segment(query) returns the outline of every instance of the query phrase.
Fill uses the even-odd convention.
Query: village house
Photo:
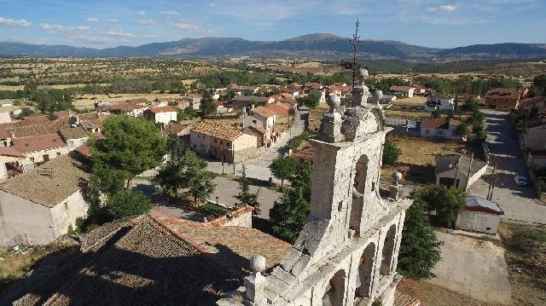
[[[150,107],[150,102],[145,99],[133,99],[135,100],[130,100],[118,102],[104,102],[96,104],[96,110],[99,112],[103,112],[121,115],[126,115],[132,117],[139,117],[143,116],[144,112]]]
[[[248,96],[236,96],[230,102],[226,102],[226,106],[235,109],[243,109],[247,111],[251,111],[256,107],[266,105],[275,102],[275,98],[273,97]]]
[[[477,158],[473,159],[465,155],[455,154],[449,154],[436,157],[435,177],[436,181],[436,185],[442,185],[448,187],[454,187],[467,190],[487,172],[487,163]]]
[[[458,229],[474,232],[490,234],[495,235],[499,224],[504,213],[497,203],[475,196],[467,196],[465,202],[465,206],[459,213],[457,217],[456,226],[454,226]]]
[[[202,155],[208,157],[225,162],[240,162],[250,158],[255,157],[258,153],[258,140],[256,136],[242,131],[239,120],[203,120],[195,125],[191,130],[190,135],[190,141],[192,149]]]
[[[415,88],[414,95],[422,96],[426,96],[428,92],[427,88],[424,86],[416,84],[415,84],[411,86]]]
[[[415,88],[411,86],[400,86],[394,85],[390,87],[390,92],[394,95],[400,97],[408,98],[412,98],[413,97],[415,92]]]
[[[272,143],[276,141],[277,135],[276,126],[277,116],[275,112],[267,107],[261,106],[254,109],[250,118],[251,126],[262,134],[262,143],[269,147]]]
[[[517,89],[500,88],[496,88],[488,91],[484,98],[486,106],[493,109],[504,111],[509,111],[518,109],[519,103],[522,97],[525,96],[528,90],[521,91]]]
[[[234,84],[229,84],[227,88],[229,92],[230,91],[234,92],[237,96],[241,96],[254,95],[259,92],[259,87],[257,86],[245,86]]]
[[[391,105],[393,103],[398,99],[395,95],[385,95],[382,90],[376,90],[373,95],[368,98],[368,102],[372,104],[379,104],[385,106]]]
[[[74,150],[76,148],[86,143],[89,138],[89,134],[84,128],[79,126],[73,127],[66,127],[59,129],[59,133],[63,139],[68,146],[70,150]]]
[[[169,106],[162,106],[160,107],[153,107],[149,109],[144,112],[144,117],[152,121],[157,124],[167,125],[173,122],[177,122],[177,109],[173,107]]]
[[[0,185],[0,245],[5,247],[18,244],[35,245],[42,245],[47,244],[68,232],[70,228],[74,228],[76,220],[86,216],[88,205],[82,196],[81,189],[88,176],[79,162],[69,156],[63,156],[48,162],[30,172],[12,178]]]
[[[450,139],[459,139],[462,137],[457,134],[457,127],[462,123],[455,119],[441,117],[439,118],[428,118],[423,120],[420,125],[420,136],[423,137],[437,138]]]
[[[195,110],[199,110],[202,98],[202,95],[194,93],[194,94],[187,95],[181,98],[181,103],[179,104],[179,108],[183,109],[187,107],[191,107]]]

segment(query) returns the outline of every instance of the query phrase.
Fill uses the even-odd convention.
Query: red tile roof
[[[197,133],[206,135],[220,139],[232,141],[234,140],[242,134],[239,121],[237,120],[203,120],[194,126],[191,131],[193,133]]]
[[[65,146],[65,144],[63,140],[59,134],[55,133],[56,134],[51,134],[18,138],[14,139],[12,148],[22,153],[28,153],[38,151],[51,149],[58,148]]]
[[[173,107],[169,106],[163,106],[161,107],[154,107],[149,109],[150,112],[155,113],[162,113],[173,112],[177,112],[177,109]]]
[[[265,107],[257,107],[253,112],[265,118],[267,118],[275,116],[276,114],[272,109]]]

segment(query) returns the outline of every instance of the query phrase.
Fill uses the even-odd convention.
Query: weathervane
[[[352,84],[353,88],[355,87],[356,75],[358,67],[357,66],[357,58],[359,39],[360,39],[359,32],[359,27],[360,23],[358,17],[355,24],[355,32],[353,35],[352,43],[353,53],[352,75]]]

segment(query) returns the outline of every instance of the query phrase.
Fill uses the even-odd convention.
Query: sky
[[[446,48],[482,43],[515,42],[546,43],[546,0],[315,0],[134,0],[124,1],[102,0],[0,0],[0,41],[11,41],[41,44],[63,44],[99,48],[126,45],[134,46],[152,42],[161,42],[200,37],[239,37],[251,40],[281,40],[309,33],[332,33],[346,37],[350,36],[354,28],[354,20],[361,19],[361,39],[394,40],[424,46]]]

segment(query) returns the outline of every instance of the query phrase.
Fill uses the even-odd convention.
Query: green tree
[[[432,227],[428,221],[425,212],[425,204],[417,199],[407,211],[403,230],[398,263],[398,272],[407,277],[418,279],[429,278],[434,276],[431,271],[441,258],[440,248],[441,244],[438,240]]]
[[[317,107],[320,103],[321,93],[320,91],[311,91],[308,95],[297,99],[298,103],[298,104],[307,106],[308,107],[313,109]]]
[[[463,111],[474,112],[478,112],[479,110],[479,102],[472,98],[470,98],[466,100],[463,105],[462,108]]]
[[[274,233],[280,238],[287,241],[292,242],[296,239],[306,222],[310,209],[311,183],[311,167],[309,162],[297,163],[295,172],[290,179],[291,184],[290,188],[284,191],[281,198],[270,211],[270,220],[273,224],[272,228]]]
[[[50,114],[57,111],[61,111],[68,110],[72,108],[72,95],[67,91],[50,89],[50,90],[38,89],[33,91],[31,95],[31,99],[35,101],[38,109],[43,113]]]
[[[466,194],[463,190],[454,187],[448,188],[444,186],[435,186],[426,186],[414,192],[413,196],[414,200],[423,203],[428,210],[435,213],[431,214],[431,219],[436,224],[450,228],[454,228],[459,211],[464,207]]]
[[[240,189],[241,189],[239,193],[236,197],[242,205],[247,205],[258,208],[257,194],[255,193],[250,192],[250,188],[248,179],[246,175],[246,169],[243,165],[243,170],[241,178],[239,179]]]
[[[178,121],[190,120],[195,118],[199,117],[199,116],[198,112],[193,109],[193,107],[189,106],[182,110],[179,109],[177,112],[177,117]]]
[[[217,105],[213,99],[210,93],[206,90],[204,90],[202,95],[202,99],[200,105],[200,110],[201,114],[205,116],[208,115],[215,114],[217,110]]]
[[[155,127],[152,123],[146,120],[124,116],[112,116],[105,121],[103,129],[104,138],[94,141],[92,145],[92,152],[94,169],[104,168],[108,168],[119,177],[123,177],[126,181],[125,188],[129,188],[131,180],[137,175],[146,170],[151,169],[157,166],[161,163],[166,152],[166,142],[160,133],[159,129]]]
[[[110,197],[107,203],[108,210],[115,219],[132,216],[145,214],[145,213],[149,212],[152,206],[149,199],[145,195],[140,192],[131,190],[124,190],[117,193]]]
[[[201,159],[192,151],[186,150],[181,158],[173,159],[166,163],[159,171],[154,181],[161,186],[164,193],[172,199],[177,199],[179,190],[184,189],[188,189],[196,204],[207,198],[209,194],[213,192],[214,186],[212,183],[212,176],[207,170],[207,163]]]
[[[284,186],[284,181],[292,177],[295,173],[297,166],[297,161],[291,158],[287,157],[285,158],[278,158],[274,160],[270,166],[273,175],[277,178],[281,180],[281,190]]]
[[[289,242],[293,243],[296,239],[304,225],[310,210],[309,200],[305,199],[303,188],[291,188],[283,193],[281,198],[270,211],[270,219],[273,225],[272,228],[274,233],[280,238]]]
[[[469,132],[469,128],[467,123],[463,122],[462,123],[458,125],[455,132],[457,133],[457,135],[464,137],[468,136]]]
[[[382,161],[383,159],[383,164],[388,165],[394,165],[397,161],[401,153],[401,151],[398,146],[394,143],[390,142],[386,142],[384,146]]]

